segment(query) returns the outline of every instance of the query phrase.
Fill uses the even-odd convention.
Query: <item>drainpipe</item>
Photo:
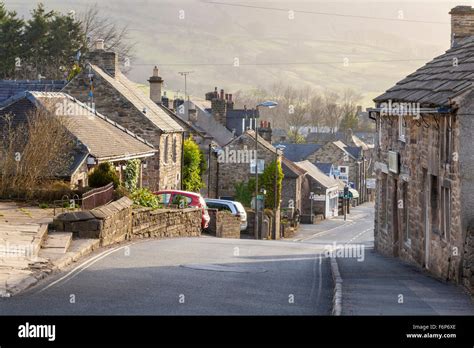
[[[181,137],[182,137],[181,154],[180,174],[180,189],[184,188],[183,187],[183,178],[184,160],[184,141],[185,139],[184,132],[182,132]]]

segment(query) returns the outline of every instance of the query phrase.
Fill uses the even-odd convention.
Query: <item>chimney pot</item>
[[[158,77],[159,75],[159,70],[156,65],[153,70],[153,76]]]
[[[229,96],[230,95],[226,93],[225,96],[225,100],[228,101]]]
[[[232,94],[229,94],[229,101],[232,101]]]
[[[221,89],[220,92],[220,99],[223,100],[224,98],[224,89]]]

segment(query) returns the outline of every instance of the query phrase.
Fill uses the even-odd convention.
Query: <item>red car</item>
[[[161,191],[154,192],[154,194],[160,196],[160,201],[165,205],[169,205],[171,204],[179,206],[183,201],[187,206],[194,207],[199,207],[202,211],[202,228],[204,229],[208,227],[210,219],[207,209],[206,203],[202,196],[198,193],[176,190],[163,190]]]

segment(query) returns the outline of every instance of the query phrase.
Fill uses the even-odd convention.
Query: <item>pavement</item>
[[[373,204],[367,203],[352,209],[345,222],[342,217],[324,221],[313,227],[309,225],[303,225],[299,232],[293,239],[298,242],[321,245],[326,249],[333,246],[346,253],[336,257],[339,272],[342,280],[342,315],[474,315],[474,308],[473,301],[462,286],[445,282],[432,276],[417,266],[408,264],[399,259],[382,256],[374,251],[373,244]]]

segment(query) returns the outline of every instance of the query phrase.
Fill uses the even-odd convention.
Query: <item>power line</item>
[[[234,65],[234,63],[195,63],[191,62],[187,63],[160,63],[159,66],[231,66],[235,67],[244,66],[273,66],[296,65],[331,65],[335,64],[335,60],[331,61],[311,62],[277,62],[255,63],[239,63],[238,65]],[[345,66],[349,66],[353,64],[365,64],[406,62],[427,61],[432,60],[432,58],[414,58],[412,59],[396,59],[392,60],[352,61],[348,60]],[[156,63],[134,63],[133,66],[152,66],[156,65]]]
[[[276,11],[285,12],[293,11],[295,13],[311,14],[328,16],[339,17],[354,18],[372,20],[377,20],[397,22],[423,23],[426,24],[451,24],[448,22],[417,20],[403,19],[384,17],[377,17],[345,14],[325,12],[302,10],[295,10],[287,8],[268,7],[252,5],[236,4],[214,1],[204,1],[204,3],[217,5],[222,6],[227,6],[247,8]]]

